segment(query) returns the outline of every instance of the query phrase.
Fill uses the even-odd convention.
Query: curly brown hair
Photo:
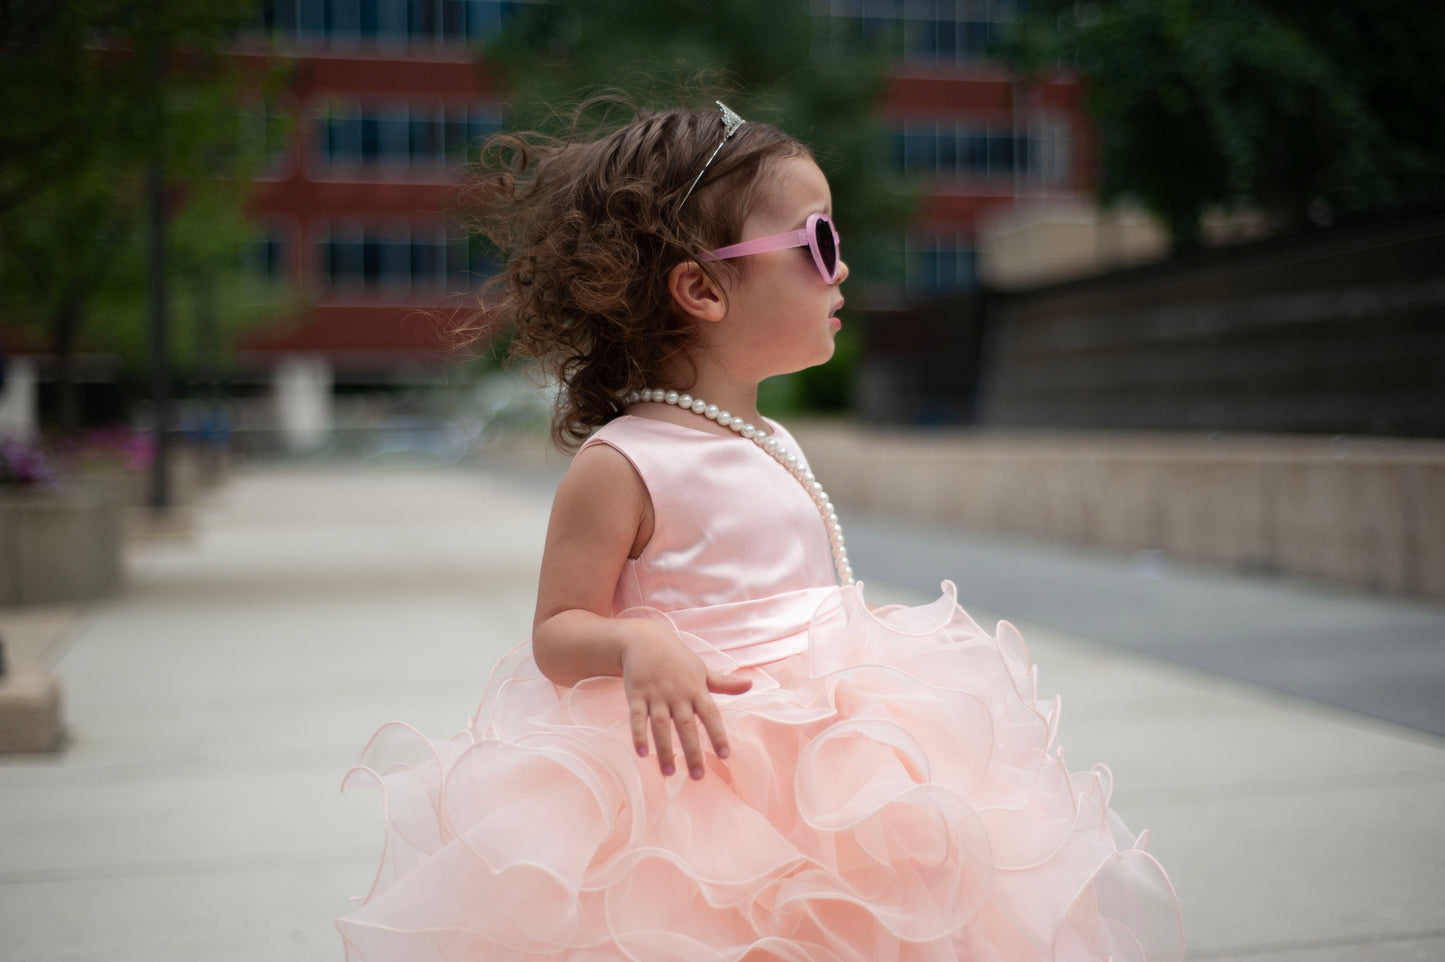
[[[762,174],[770,163],[791,156],[812,156],[802,143],[769,124],[747,122],[726,142],[685,204],[678,206],[726,131],[717,110],[676,109],[658,112],[628,108],[632,120],[604,134],[584,134],[580,118],[595,101],[577,109],[568,137],[505,133],[491,137],[464,185],[461,200],[470,226],[508,254],[504,267],[483,286],[482,306],[459,331],[462,340],[476,340],[501,327],[515,332],[509,356],[536,360],[560,386],[550,430],[554,444],[572,452],[598,427],[622,413],[621,396],[631,390],[659,384],[669,371],[689,367],[697,341],[692,323],[674,303],[668,288],[669,271],[677,264],[738,241]],[[738,270],[728,262],[698,262],[713,280]]]

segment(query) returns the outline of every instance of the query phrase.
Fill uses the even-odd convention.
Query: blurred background
[[[1389,467],[1340,480],[1309,472],[1301,460],[1411,461],[1430,447],[1360,441],[1444,434],[1441,235],[1445,173],[1440,17],[1416,3],[1030,2],[1007,0],[740,2],[700,9],[664,0],[535,3],[486,0],[299,0],[223,5],[170,1],[6,6],[0,213],[0,342],[7,479],[151,471],[128,485],[163,510],[199,476],[239,457],[467,458],[544,420],[548,397],[502,364],[508,332],[488,328],[463,354],[448,352],[453,328],[478,318],[475,291],[498,255],[466,230],[456,191],[486,135],[509,128],[558,130],[582,98],[610,89],[647,105],[729,98],[745,116],[775,122],[812,144],[832,182],[853,268],[845,326],[832,364],[765,385],[765,407],[778,415],[823,415],[851,430],[812,440],[830,476],[867,474],[844,462],[864,428],[989,460],[1034,458],[1038,431],[1068,432],[1068,444],[1048,446],[1080,503],[1060,506],[1041,473],[966,496],[966,522],[1121,548],[1160,548],[1256,569],[1297,571],[1408,595],[1445,595],[1439,557],[1416,535],[1437,481]],[[1306,543],[1364,510],[1366,529],[1394,524],[1394,534],[1345,533],[1353,563]],[[1098,523],[1128,464],[1149,473],[1128,496],[1143,517]],[[1175,532],[1166,516],[1223,512],[1241,532]],[[871,509],[882,494],[845,479],[844,502]],[[1298,488],[1339,487],[1299,517]],[[1318,438],[1322,444],[1233,443],[1258,434]],[[1207,461],[1180,490],[1166,463]],[[913,492],[906,500],[927,518],[942,509]],[[1157,442],[1118,441],[1121,432],[1157,432]]]
[[[476,294],[499,255],[467,231],[459,191],[487,136],[511,129],[562,130],[579,102],[612,91],[648,106],[728,104],[801,137],[829,176],[851,277],[834,361],[763,385],[763,412],[786,419],[841,509],[861,576],[906,600],[957,578],[963,604],[1035,625],[1081,710],[1082,744],[1118,765],[1144,823],[1175,839],[1174,869],[1207,958],[1445,958],[1445,878],[1418,855],[1445,840],[1398,830],[1445,801],[1445,19],[1435,5],[1398,0],[753,0],[701,5],[672,0],[79,0],[0,3],[0,751],[0,857],[1,955],[18,958],[332,957],[310,926],[373,864],[369,820],[329,830],[331,795],[288,822],[317,783],[328,793],[371,728],[390,717],[458,719],[496,654],[526,635],[547,503],[565,459],[545,443],[551,388],[504,361],[509,333],[489,326]],[[278,755],[296,776],[251,812],[234,807],[249,787],[213,780],[217,745],[260,772]],[[147,881],[57,942],[61,901],[118,875]],[[185,873],[228,879],[225,898],[247,907],[220,938]],[[190,898],[194,913],[163,949],[131,920]],[[1298,883],[1291,866],[1311,876],[1310,905],[1269,914],[1258,901]],[[70,792],[116,782],[124,803],[96,819]],[[171,821],[167,862],[115,840],[151,837],[157,809]],[[1220,849],[1221,820],[1268,797],[1254,828]],[[258,902],[242,876],[263,868],[286,895]],[[1337,859],[1373,866],[1331,889]],[[1248,756],[1259,765],[1206,777],[1208,766]],[[456,353],[451,332],[469,322],[482,336]],[[1290,834],[1314,822],[1335,844]],[[1256,884],[1227,885],[1242,861]],[[198,772],[178,788],[156,772]]]

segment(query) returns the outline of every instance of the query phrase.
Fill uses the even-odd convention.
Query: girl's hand
[[[665,777],[674,773],[671,733],[675,727],[691,778],[703,778],[703,751],[697,726],[700,721],[719,758],[727,758],[729,749],[721,715],[710,693],[740,694],[750,689],[752,681],[708,670],[699,657],[685,646],[671,629],[655,622],[639,620],[621,655],[624,686],[630,709],[632,735],[638,755],[647,756],[649,718],[661,772]]]

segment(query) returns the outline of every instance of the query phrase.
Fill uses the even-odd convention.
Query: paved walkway
[[[1226,569],[1175,561],[1157,550],[1126,555],[972,532],[963,534],[850,516],[847,527],[849,550],[861,570],[886,571],[891,580],[921,591],[936,588],[940,572],[948,572],[972,604],[1107,644],[1445,736],[1445,605],[1405,601],[1299,579],[1237,576]]]
[[[137,962],[338,959],[340,948],[330,922],[369,883],[380,845],[375,795],[339,796],[337,785],[372,729],[395,717],[440,734],[460,728],[498,655],[527,634],[549,493],[546,486],[462,470],[315,468],[247,472],[203,507],[194,539],[147,544],[137,552],[126,592],[82,611],[51,653],[64,687],[70,744],[61,756],[0,759],[0,960]],[[1018,621],[1041,668],[1042,690],[1064,693],[1063,742],[1077,768],[1104,759],[1117,775],[1116,803],[1132,826],[1147,827],[1182,896],[1192,958],[1280,962],[1445,959],[1445,739]],[[908,598],[864,569],[872,598]]]

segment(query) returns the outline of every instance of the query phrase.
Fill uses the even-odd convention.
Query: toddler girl
[[[756,411],[758,382],[830,359],[848,267],[841,257],[827,180],[804,145],[771,126],[744,121],[719,103],[720,111],[647,113],[596,141],[519,141],[470,186],[484,229],[511,255],[494,285],[493,315],[516,326],[515,352],[538,359],[560,382],[553,439],[577,453],[556,494],[544,553],[533,637],[502,660],[469,727],[449,740],[433,742],[402,726],[385,727],[370,748],[405,735],[420,749],[405,766],[390,755],[352,770],[382,786],[389,832],[381,872],[360,909],[338,923],[351,960],[453,960],[918,960],[1177,959],[1182,953],[1178,905],[1162,869],[1110,809],[1107,770],[1069,773],[1055,742],[1056,702],[1039,702],[1023,642],[1006,622],[990,636],[956,605],[952,584],[928,606],[870,608],[852,575],[836,513],[791,435]]]

